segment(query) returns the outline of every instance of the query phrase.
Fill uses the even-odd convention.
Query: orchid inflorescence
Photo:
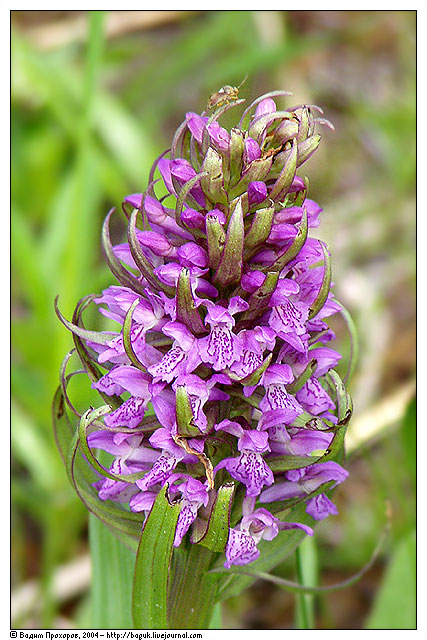
[[[119,284],[80,302],[72,323],[57,314],[74,334],[76,348],[94,387],[106,401],[103,408],[83,414],[78,438],[86,460],[100,475],[94,486],[99,500],[119,503],[122,514],[135,513],[147,518],[160,491],[167,484],[169,500],[181,502],[173,543],[178,548],[191,526],[191,543],[202,542],[212,525],[219,495],[227,495],[225,567],[250,563],[259,556],[259,540],[272,540],[281,530],[300,529],[312,536],[312,527],[282,517],[294,505],[304,503],[312,524],[338,511],[326,493],[349,475],[336,460],[341,453],[345,428],[351,414],[351,401],[335,369],[342,355],[326,345],[336,337],[324,319],[344,309],[332,294],[330,255],[323,241],[308,236],[309,229],[319,226],[321,207],[307,196],[308,182],[295,173],[317,148],[321,137],[314,132],[316,124],[329,124],[318,107],[301,105],[278,111],[273,98],[289,94],[277,91],[258,98],[244,111],[238,126],[228,131],[218,124],[219,115],[245,101],[236,98],[214,101],[214,112],[189,113],[177,130],[170,149],[154,162],[146,192],[127,196],[121,206],[128,220],[127,242],[113,246],[109,232],[110,210],[103,227],[103,244],[107,262]],[[87,331],[81,319],[83,309],[94,300],[101,314],[119,325],[115,331]],[[105,470],[92,453],[99,448],[114,456],[110,467]],[[66,392],[65,365],[62,371],[63,398],[72,406]]]

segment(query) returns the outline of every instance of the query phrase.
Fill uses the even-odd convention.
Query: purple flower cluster
[[[227,131],[218,122],[218,117],[233,105],[225,99],[211,115],[188,113],[173,139],[171,149],[154,163],[146,193],[127,196],[122,207],[128,218],[128,243],[111,246],[107,219],[104,229],[104,245],[108,263],[119,282],[95,299],[101,313],[118,324],[116,332],[103,332],[100,340],[87,340],[88,349],[107,372],[92,386],[105,396],[120,398],[116,408],[103,417],[105,428],[92,430],[87,440],[91,449],[102,449],[114,456],[110,471],[116,475],[140,474],[134,482],[102,478],[96,485],[100,499],[127,503],[132,511],[148,514],[162,486],[167,482],[170,495],[183,501],[173,545],[178,546],[196,519],[207,520],[219,486],[234,480],[242,504],[240,517],[233,516],[227,544],[225,567],[251,562],[259,556],[258,541],[273,539],[280,530],[299,528],[311,535],[313,530],[304,524],[284,522],[274,515],[299,501],[306,501],[306,512],[317,521],[338,511],[320,487],[342,482],[348,474],[337,462],[320,459],[331,443],[337,421],[336,400],[326,377],[342,356],[324,344],[335,338],[324,319],[340,310],[331,293],[329,254],[322,242],[308,236],[308,229],[319,226],[320,206],[306,197],[307,183],[295,173],[317,148],[321,137],[314,133],[315,125],[329,123],[316,115],[318,107],[297,106],[277,111],[274,92],[254,101],[245,111],[237,127]],[[270,511],[263,506],[274,502]]]

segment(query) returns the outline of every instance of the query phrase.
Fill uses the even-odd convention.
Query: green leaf
[[[132,484],[137,480],[141,479],[147,472],[143,471],[131,474],[123,474],[117,475],[104,468],[93,454],[89,446],[87,438],[87,430],[96,420],[112,410],[109,405],[105,405],[95,410],[89,409],[82,415],[79,426],[79,439],[78,444],[81,446],[83,454],[86,459],[94,469],[104,477],[121,482],[127,482]]]
[[[327,375],[332,380],[336,390],[338,403],[338,425],[347,425],[352,415],[353,409],[353,405],[351,397],[347,392],[344,384],[340,377],[335,370],[331,369]]]
[[[416,534],[414,529],[397,545],[385,574],[384,579],[371,612],[365,625],[365,629],[416,629]]]
[[[233,187],[240,178],[243,161],[244,143],[244,135],[240,129],[232,128],[230,132],[230,182],[229,186]]]
[[[168,486],[167,482],[158,495],[144,525],[137,553],[133,586],[132,607],[132,612],[135,629],[168,629],[167,610],[167,593],[169,572],[176,526],[181,508],[181,503],[170,504],[167,495]]]
[[[302,413],[295,418],[292,422],[290,426],[297,427],[302,428],[300,427],[304,427],[309,423],[316,420],[320,425],[322,421],[320,420],[315,416],[304,411]]]
[[[197,539],[192,536],[192,542],[196,542],[215,552],[223,552],[226,546],[229,534],[230,514],[231,507],[234,491],[234,483],[228,483],[221,486],[218,491],[209,519],[209,522],[206,531],[202,537]]]
[[[302,142],[298,144],[298,148],[297,167],[304,163],[314,152],[320,144],[321,136],[317,134],[308,138]]]
[[[265,156],[260,158],[259,158],[252,161],[244,172],[241,178],[237,184],[230,192],[229,196],[231,200],[245,193],[250,182],[257,181],[263,181],[269,173],[272,165],[272,156]]]
[[[209,264],[209,268],[216,270],[220,262],[224,247],[226,236],[224,230],[217,217],[208,213],[206,215],[206,232],[208,248]]]
[[[244,386],[248,386],[257,385],[262,375],[268,367],[273,357],[272,353],[267,356],[267,357],[254,371],[239,381]]]
[[[265,129],[265,127],[270,125],[274,120],[282,118],[283,119],[291,119],[294,117],[292,113],[288,111],[277,111],[272,114],[271,113],[260,116],[252,121],[254,122],[249,125],[248,132],[249,136],[260,142],[261,141],[256,139],[261,137]]]
[[[308,138],[307,137],[309,132],[309,124],[310,126],[309,117],[309,110],[305,107],[302,111],[300,118],[298,135],[296,139],[299,144],[301,142]]]
[[[170,629],[207,629],[212,618],[217,595],[218,586],[221,579],[219,574],[209,573],[217,554],[198,544],[190,544],[184,547],[184,543],[174,552],[174,561],[176,555],[178,561],[174,562],[171,574],[171,586],[168,604],[169,608],[168,617]]]
[[[224,178],[223,163],[221,155],[211,147],[209,147],[205,156],[202,167],[202,171],[207,174],[201,178],[201,186],[205,194],[212,203],[220,203],[226,206],[228,205],[227,194],[224,189]]]
[[[266,458],[266,462],[271,470],[274,472],[282,472],[294,469],[300,469],[311,465],[321,460],[322,456],[308,456],[287,455],[283,456],[279,456],[268,458]]]
[[[84,344],[79,336],[73,332],[73,339],[77,353],[91,381],[96,382],[101,378],[103,374],[97,366],[97,354],[93,352],[88,346]],[[77,304],[73,314],[72,321],[73,325],[84,328],[82,318],[83,312],[92,302],[97,295],[89,295],[82,298]],[[115,395],[109,396],[103,392],[98,390],[99,394],[104,401],[115,409],[119,407],[122,403],[121,397]],[[64,364],[64,360],[61,369],[61,378]],[[63,392],[66,398],[66,391],[63,387]],[[62,379],[60,384],[64,385]]]
[[[60,371],[60,384],[63,396],[65,401],[74,414],[79,417],[79,414],[70,400],[67,391],[67,387],[68,383],[72,376],[82,373],[84,374],[87,372],[84,370],[80,370],[71,374],[67,378],[66,371],[67,365],[70,359],[75,352],[75,348],[67,353],[63,360],[61,364]]]
[[[218,602],[215,606],[213,612],[212,618],[209,625],[209,629],[221,629],[222,627],[222,612],[221,603]]]

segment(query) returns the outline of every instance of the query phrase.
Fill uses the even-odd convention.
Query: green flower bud
[[[218,216],[209,214],[206,214],[206,231],[208,250],[209,265],[214,271],[218,268],[224,248],[226,237],[223,227],[220,222]]]
[[[243,162],[244,142],[244,134],[240,129],[232,128],[230,134],[230,186],[233,187],[238,181],[240,177]]]
[[[244,239],[244,232],[243,213],[241,203],[239,199],[233,212],[229,224],[223,254],[218,268],[213,279],[214,284],[223,287],[239,283],[242,274]]]
[[[190,273],[188,268],[182,268],[178,281],[177,287],[176,308],[176,319],[190,328],[195,334],[200,335],[206,333],[206,329],[196,307],[191,289],[190,280]]]
[[[211,147],[209,147],[202,166],[202,171],[206,173],[207,175],[201,178],[201,185],[204,192],[208,199],[214,204],[219,203],[226,205],[228,204],[228,198],[224,188],[224,175],[221,155]]]

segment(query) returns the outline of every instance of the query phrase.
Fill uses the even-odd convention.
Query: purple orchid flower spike
[[[71,323],[58,312],[61,321],[75,334],[77,353],[105,405],[89,425],[86,442],[78,428],[78,455],[95,469],[94,485],[103,506],[109,501],[106,521],[111,522],[111,513],[119,513],[117,528],[126,536],[136,522],[141,529],[162,496],[182,506],[170,544],[183,552],[204,546],[209,553],[225,552],[225,568],[256,561],[265,542],[274,545],[280,555],[279,539],[295,530],[314,533],[308,524],[337,513],[327,488],[343,481],[349,474],[334,459],[351,413],[351,401],[335,369],[342,356],[329,343],[336,338],[326,320],[343,309],[333,295],[329,252],[323,242],[309,235],[326,214],[317,203],[307,197],[308,180],[296,174],[318,146],[316,108],[302,105],[286,108],[279,103],[288,93],[276,91],[253,101],[229,131],[220,124],[222,113],[240,105],[239,88],[227,85],[209,99],[207,110],[200,115],[189,110],[166,151],[154,163],[145,193],[126,195],[121,207],[128,220],[127,241],[112,245],[106,224],[102,233],[106,260],[117,281],[98,295],[80,301]],[[82,313],[91,300],[96,304],[106,331],[86,330]],[[305,523],[293,522],[292,509],[283,523],[278,515],[296,502],[303,502],[306,509]],[[110,454],[109,471],[94,463],[98,448]],[[62,394],[69,380],[61,373]],[[63,395],[61,408],[68,406],[69,399]]]
[[[156,485],[162,486],[170,477],[177,464],[182,460],[191,464],[197,462],[197,458],[191,455],[187,454],[185,450],[176,443],[168,430],[164,428],[158,428],[149,439],[150,445],[156,449],[161,449],[161,453],[158,453],[156,458],[149,472],[140,480],[136,480],[136,486],[142,491],[149,489]],[[189,441],[200,453],[203,449],[203,443],[199,441]]]

